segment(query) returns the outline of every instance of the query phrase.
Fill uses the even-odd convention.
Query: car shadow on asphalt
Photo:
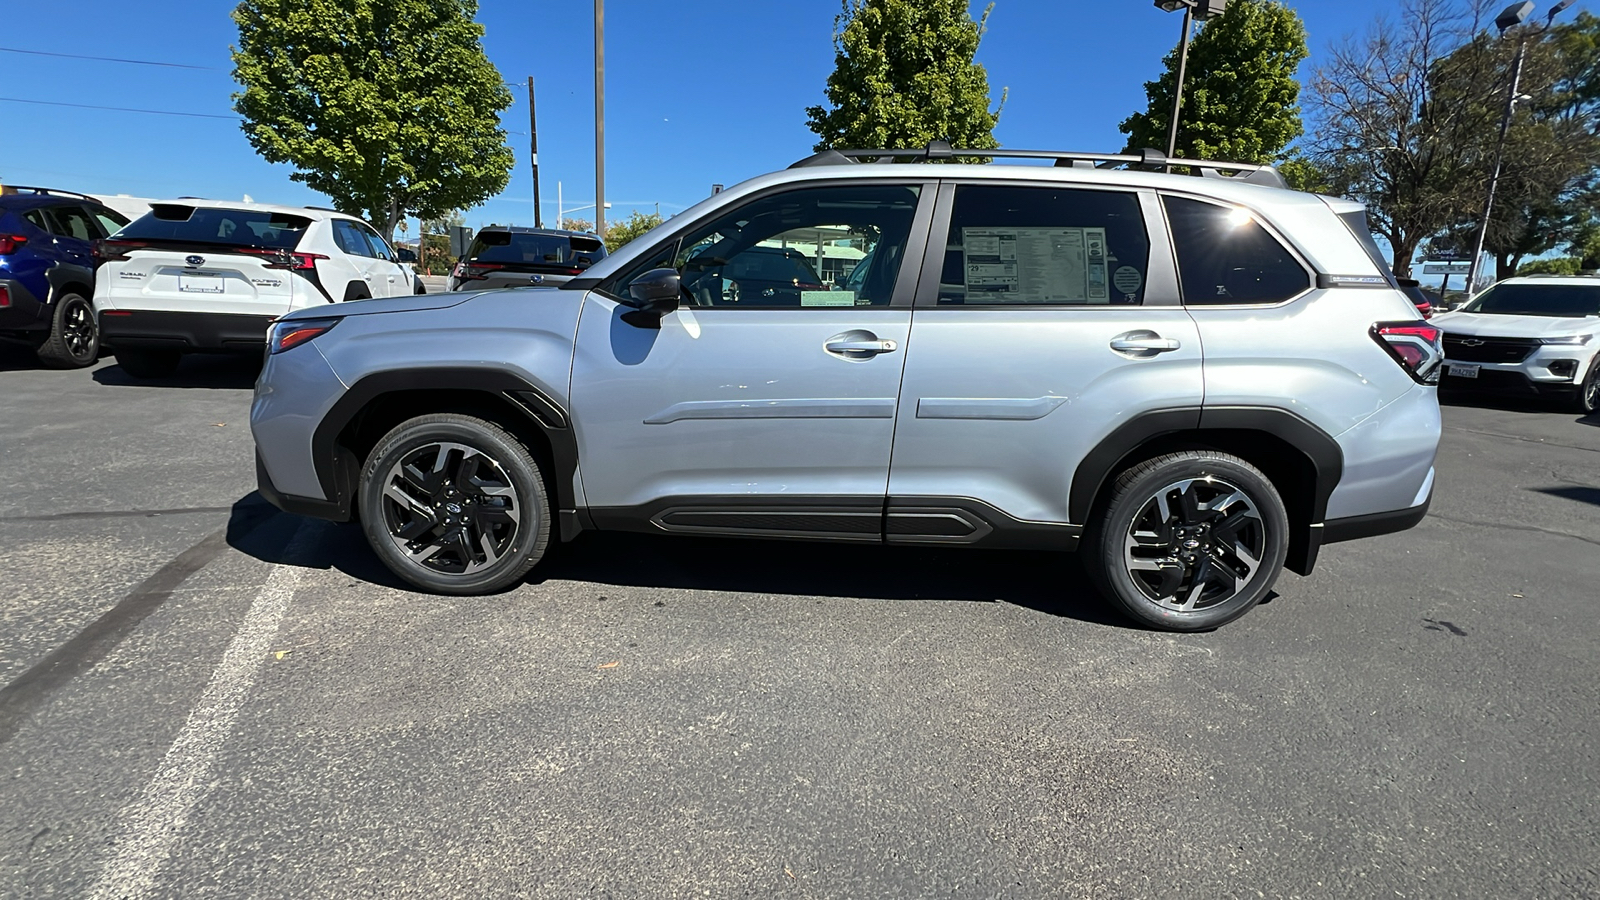
[[[1600,507],[1600,488],[1577,486],[1564,486],[1549,488],[1534,488],[1535,492],[1567,499]]]
[[[1144,629],[1114,611],[1098,594],[1073,553],[873,546],[588,532],[569,543],[556,543],[520,587],[558,581],[584,582],[600,585],[807,597],[901,601],[1003,602],[1088,623],[1132,630]],[[336,570],[358,581],[405,591],[415,590],[392,574],[371,550],[359,524],[329,525],[317,543],[312,559],[286,560],[284,550],[294,529],[307,520],[278,512],[254,491],[234,504],[227,540],[234,549],[267,562]]]
[[[198,389],[252,389],[261,369],[262,361],[258,356],[242,355],[186,355],[172,375],[156,378],[137,378],[130,375],[112,359],[112,364],[103,366],[93,373],[93,379],[103,385],[119,387],[152,387]]]

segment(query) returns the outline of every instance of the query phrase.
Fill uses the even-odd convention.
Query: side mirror
[[[672,268],[657,268],[637,277],[630,285],[630,292],[635,309],[622,315],[623,320],[638,327],[658,329],[663,316],[678,309],[681,298],[681,283],[679,273]]]
[[[417,257],[416,253],[408,248],[402,247],[396,249],[397,260],[402,263],[413,263],[417,262]]]

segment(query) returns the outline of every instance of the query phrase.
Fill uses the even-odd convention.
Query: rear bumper
[[[9,301],[8,305],[0,307],[0,331],[30,331],[48,329],[50,320],[49,310],[45,303],[40,299],[18,279],[0,279],[0,287],[4,288]]]
[[[1426,515],[1431,504],[1431,492],[1426,501],[1414,507],[1359,516],[1328,520],[1322,528],[1322,544],[1335,543],[1394,533],[1410,529],[1420,523]]]
[[[153,310],[104,310],[99,317],[101,342],[108,347],[142,347],[190,351],[259,354],[264,351],[268,326],[276,317],[270,316],[200,312],[180,312]]]

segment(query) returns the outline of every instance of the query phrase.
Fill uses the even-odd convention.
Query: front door
[[[833,186],[779,189],[688,227],[587,296],[579,321],[570,398],[587,507],[600,527],[733,534],[762,534],[878,541],[917,270],[931,212],[931,191],[918,184],[865,184],[860,181]],[[621,318],[630,308],[618,301],[632,279],[657,266],[674,266],[683,280],[682,306],[661,318],[659,330],[630,324]]]
[[[1077,465],[1115,428],[1147,412],[1185,410],[1196,419],[1202,399],[1201,347],[1195,324],[1179,303],[1172,259],[1164,238],[1165,228],[1153,193],[991,183],[942,186],[912,328],[893,454],[887,532],[890,541],[978,542],[1001,530],[997,543],[1069,547],[1084,512],[1071,506]]]

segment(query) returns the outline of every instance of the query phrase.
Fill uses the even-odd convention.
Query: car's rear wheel
[[[1242,458],[1214,451],[1185,451],[1154,457],[1119,474],[1108,499],[1085,533],[1085,565],[1098,587],[1133,619],[1158,628],[1177,631],[1213,629],[1241,616],[1266,597],[1280,573],[1287,553],[1288,519],[1281,496],[1267,477]]]
[[[446,594],[480,594],[500,590],[520,580],[544,555],[551,529],[549,505],[540,468],[526,447],[498,425],[479,418],[455,414],[433,414],[405,421],[387,434],[373,450],[363,468],[358,495],[365,534],[377,555],[400,577],[422,589]]]
[[[115,348],[114,354],[118,363],[128,375],[142,379],[149,379],[169,376],[175,372],[181,360],[182,354],[180,350],[147,348]]]
[[[80,368],[95,364],[99,355],[99,342],[98,329],[92,304],[80,294],[67,293],[59,297],[53,311],[50,334],[36,350],[40,363],[53,368]]]
[[[1600,406],[1600,356],[1591,361],[1588,372],[1582,384],[1578,386],[1574,400],[1574,409],[1578,412],[1585,415],[1594,413]]]

